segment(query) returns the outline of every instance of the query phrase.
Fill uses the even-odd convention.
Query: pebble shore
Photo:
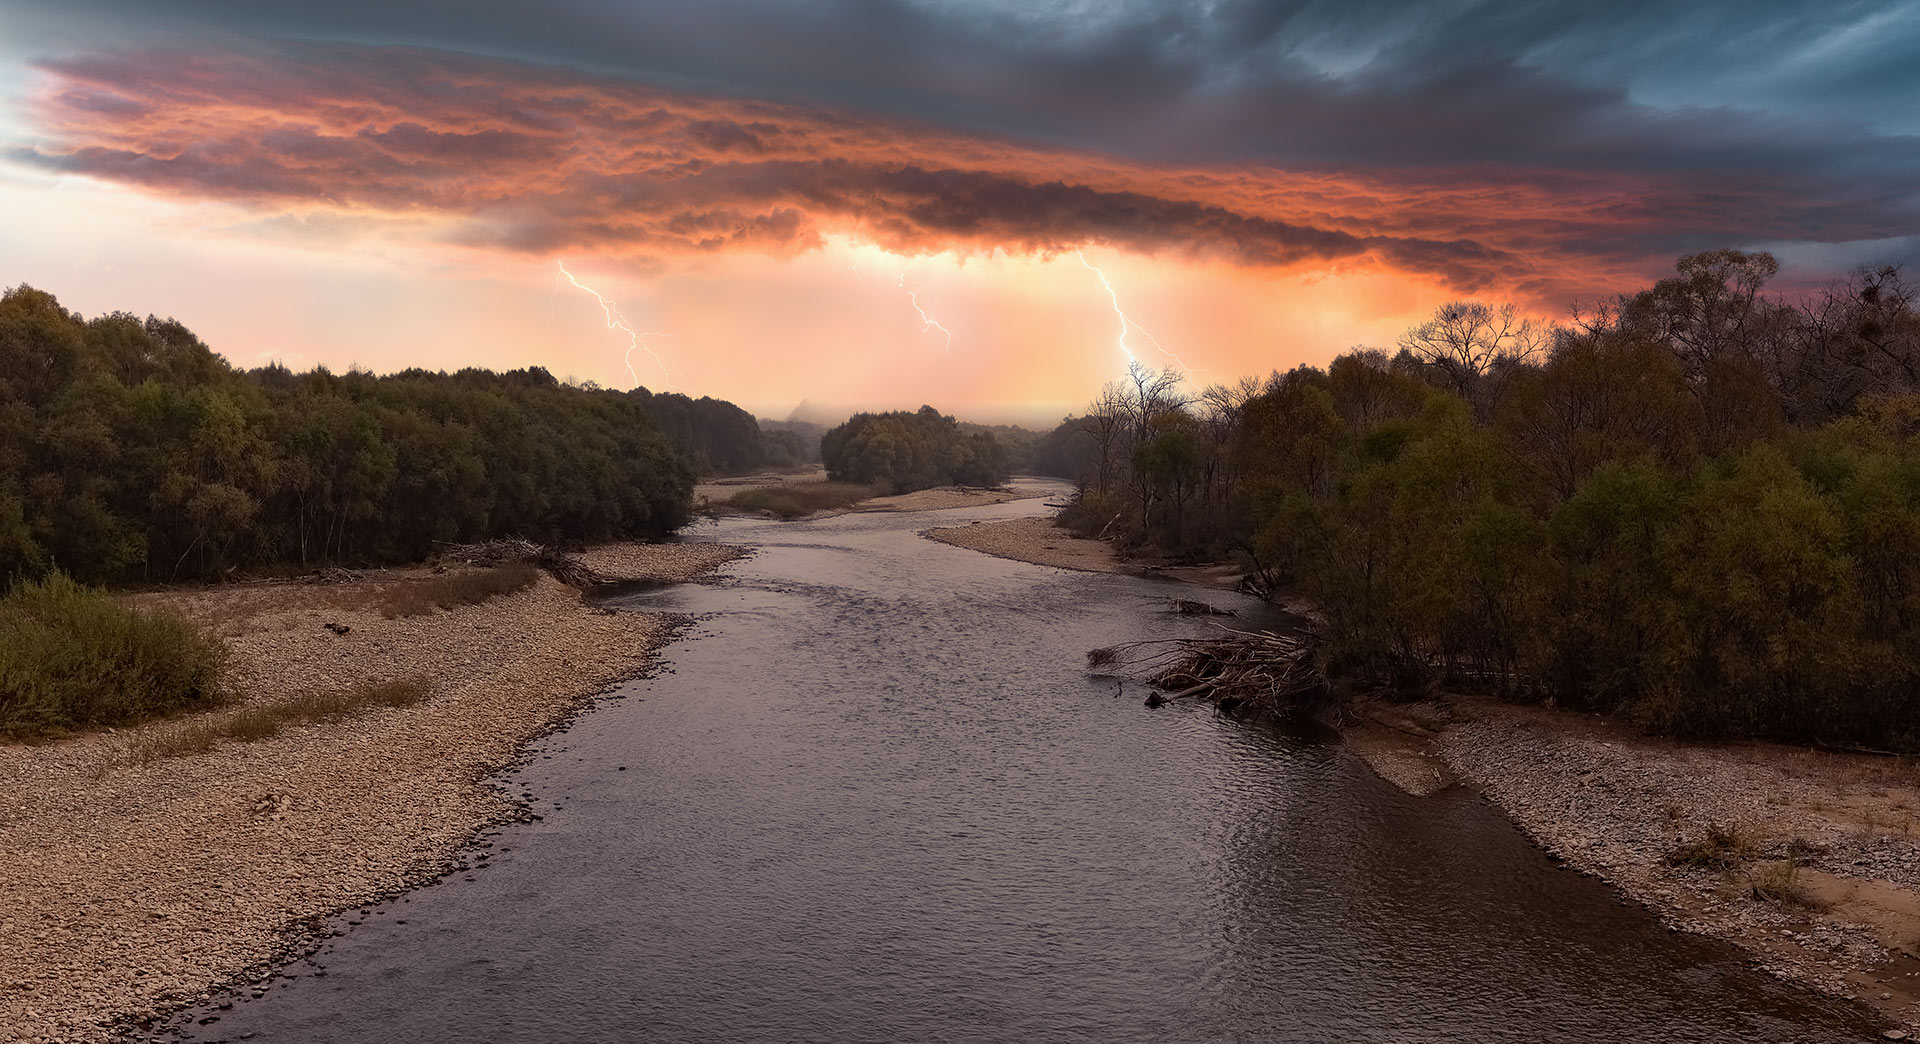
[[[600,612],[547,575],[517,594],[413,618],[387,619],[379,608],[387,586],[425,581],[424,571],[400,571],[355,584],[248,584],[150,596],[217,630],[231,645],[230,678],[249,704],[391,678],[424,678],[434,695],[413,707],[371,709],[339,723],[305,725],[257,742],[227,742],[207,753],[151,758],[140,753],[148,731],[184,728],[192,717],[32,746],[0,746],[0,1042],[102,1042],[154,1015],[205,999],[217,986],[256,978],[320,926],[325,916],[439,877],[479,830],[517,815],[516,803],[486,782],[529,741],[601,692],[642,671],[671,626],[664,616]],[[582,556],[601,575],[631,581],[688,581],[741,553],[732,547],[688,543],[597,547]]]
[[[1750,951],[1756,964],[1783,978],[1876,1008],[1901,1032],[1913,1032],[1920,1015],[1920,771],[1906,760],[1756,743],[1704,745],[1660,740],[1594,716],[1457,696],[1442,703],[1361,705],[1362,726],[1348,731],[1353,749],[1391,781],[1419,794],[1419,782],[1458,780],[1476,789],[1568,866],[1604,879],[1659,916],[1670,928],[1727,940]],[[1715,832],[1738,839],[1739,849],[1724,866],[1674,865],[1669,857]],[[1792,901],[1754,895],[1755,874],[1790,864]]]

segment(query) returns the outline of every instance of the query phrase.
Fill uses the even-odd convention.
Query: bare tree
[[[1552,327],[1521,316],[1513,303],[1492,307],[1480,302],[1456,301],[1442,305],[1431,320],[1406,332],[1400,339],[1398,345],[1430,368],[1450,388],[1477,405],[1483,405],[1482,385],[1489,373],[1521,363],[1541,350],[1550,340]]]

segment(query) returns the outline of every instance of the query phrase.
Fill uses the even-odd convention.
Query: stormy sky
[[[1652,281],[1685,252],[1724,246],[1773,249],[1783,260],[1782,289],[1814,285],[1861,261],[1913,261],[1920,250],[1920,12],[1914,3],[1218,3],[1204,4],[847,2],[277,4],[195,1],[9,3],[0,7],[0,198],[18,232],[0,255],[0,283],[32,282],[86,312],[120,308],[177,315],[237,363],[547,366],[558,374],[727,397],[776,416],[800,400],[1038,416],[1076,406],[1125,360],[1180,361],[1207,380],[1319,361],[1354,343],[1382,343],[1446,298],[1510,299],[1544,316]],[[650,338],[634,369],[601,301],[557,277],[561,263]],[[1123,346],[1116,303],[1138,324]]]

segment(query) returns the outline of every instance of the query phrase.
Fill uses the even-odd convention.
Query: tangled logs
[[[496,566],[523,561],[531,562],[547,571],[560,581],[574,587],[585,589],[612,582],[580,561],[555,548],[518,538],[505,538],[476,543],[442,545],[436,554],[441,560],[476,566]]]
[[[1208,699],[1225,712],[1263,714],[1279,717],[1313,716],[1338,718],[1343,704],[1315,662],[1316,641],[1309,635],[1284,635],[1266,631],[1243,631],[1219,626],[1220,636],[1143,641],[1092,650],[1088,655],[1089,669],[1110,675],[1124,673],[1140,675],[1158,690],[1145,700],[1149,708],[1184,699]]]

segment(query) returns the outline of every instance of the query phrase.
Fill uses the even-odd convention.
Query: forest
[[[417,561],[440,543],[510,535],[557,543],[666,536],[690,517],[692,483],[700,470],[745,470],[806,455],[797,436],[763,442],[753,417],[724,401],[563,385],[539,367],[502,373],[470,369],[451,374],[412,370],[389,375],[233,368],[178,322],[115,313],[84,321],[43,292],[22,285],[0,296],[0,585],[58,570],[87,583],[146,584],[223,577],[241,569],[265,571]]]
[[[1012,471],[1008,450],[991,429],[978,425],[962,425],[927,405],[914,412],[859,413],[821,436],[821,454],[831,480],[870,486],[881,494],[901,493],[945,485],[995,486],[1005,482]]]
[[[1137,370],[1036,446],[1036,468],[1072,474],[1083,490],[1062,523],[1135,549],[1194,559],[1240,555],[1269,592],[1292,592],[1316,607],[1328,671],[1355,684],[1410,696],[1445,687],[1625,715],[1655,732],[1696,737],[1754,736],[1920,752],[1920,318],[1899,268],[1860,268],[1844,281],[1794,300],[1765,292],[1779,266],[1770,254],[1719,251],[1682,258],[1673,276],[1547,327],[1509,308],[1455,301],[1403,336],[1393,353],[1360,348],[1317,366],[1193,392],[1174,374]]]

